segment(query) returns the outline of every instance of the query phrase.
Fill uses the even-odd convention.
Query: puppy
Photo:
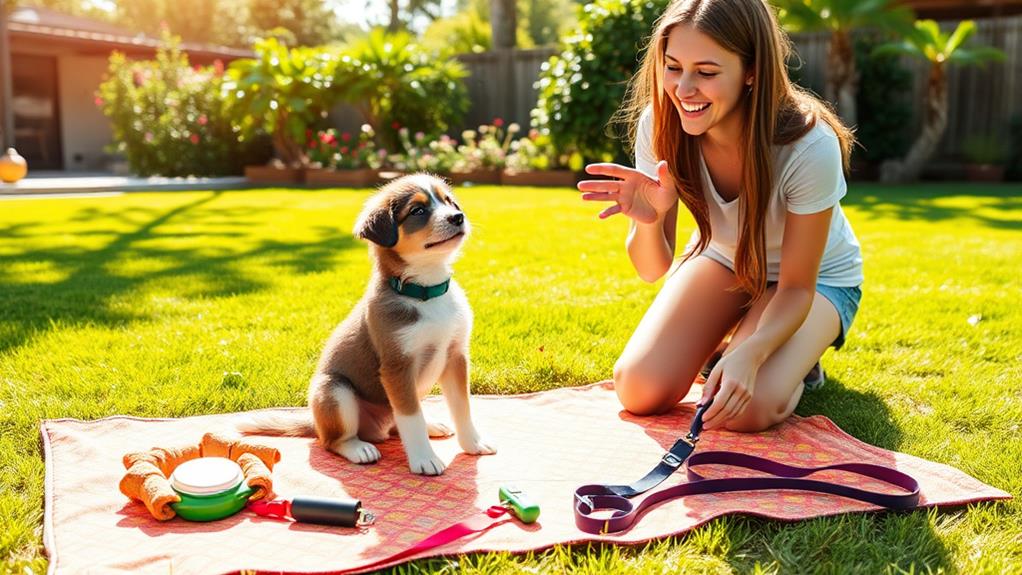
[[[366,293],[344,321],[334,330],[322,353],[307,396],[312,415],[284,416],[259,413],[237,425],[242,432],[316,436],[325,448],[355,463],[366,464],[378,461],[382,455],[374,444],[386,440],[396,426],[413,474],[440,475],[447,467],[430,446],[429,437],[444,437],[453,434],[446,425],[425,421],[419,402],[439,380],[461,449],[472,455],[494,454],[496,450],[481,438],[472,421],[469,408],[468,350],[472,316],[465,294],[452,277],[451,264],[471,227],[448,186],[441,179],[425,174],[415,174],[392,181],[368,200],[353,230],[358,238],[369,240],[374,267]]]

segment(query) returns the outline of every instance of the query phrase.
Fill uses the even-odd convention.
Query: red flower
[[[321,142],[325,144],[330,144],[336,142],[336,139],[333,133],[329,132],[322,132],[319,137]]]
[[[343,154],[347,154],[349,152],[349,148],[346,146],[340,148],[340,152]]]
[[[493,125],[499,128],[500,126],[501,128],[504,124],[504,120],[498,117],[493,120]]]
[[[213,63],[214,72],[218,76],[224,75],[225,67],[223,61],[219,59],[215,59]]]
[[[94,102],[97,107],[101,107],[104,103],[104,101],[101,97],[97,95],[94,99]]]
[[[343,132],[341,136],[342,141],[347,142],[349,142],[351,138],[351,134],[347,132]]]
[[[391,125],[392,129],[397,130],[401,127],[400,123],[396,121],[393,121]]]
[[[192,144],[198,144],[200,140],[199,135],[193,133],[189,138]]]

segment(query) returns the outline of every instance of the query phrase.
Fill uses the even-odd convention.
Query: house
[[[42,8],[20,7],[14,10],[8,21],[8,32],[11,52],[12,96],[15,148],[27,159],[32,170],[96,171],[109,169],[112,158],[103,148],[112,141],[109,122],[95,104],[96,92],[106,72],[110,55],[115,49],[132,58],[153,58],[161,41],[104,22],[65,14]],[[193,64],[209,64],[218,59],[225,62],[254,55],[247,50],[183,43],[182,48]]]

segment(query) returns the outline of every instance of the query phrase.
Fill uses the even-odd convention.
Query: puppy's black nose
[[[464,213],[456,213],[458,214],[451,215],[447,218],[450,223],[460,227],[464,223]]]

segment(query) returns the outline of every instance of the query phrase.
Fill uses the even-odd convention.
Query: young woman
[[[588,173],[612,178],[579,183],[584,200],[610,202],[600,218],[620,213],[632,220],[626,250],[641,278],[652,282],[671,272],[627,344],[614,369],[615,388],[624,407],[637,415],[666,411],[685,396],[701,367],[730,333],[722,356],[709,373],[701,399],[714,399],[704,418],[705,427],[757,432],[784,420],[797,407],[807,376],[828,346],[841,347],[861,298],[862,260],[858,243],[838,202],[846,194],[845,170],[854,138],[827,106],[789,81],[784,64],[791,47],[765,0],[675,0],[659,20],[622,112],[630,119],[635,169],[610,163],[587,165]],[[698,226],[678,262],[674,261],[679,200],[691,213]]]

